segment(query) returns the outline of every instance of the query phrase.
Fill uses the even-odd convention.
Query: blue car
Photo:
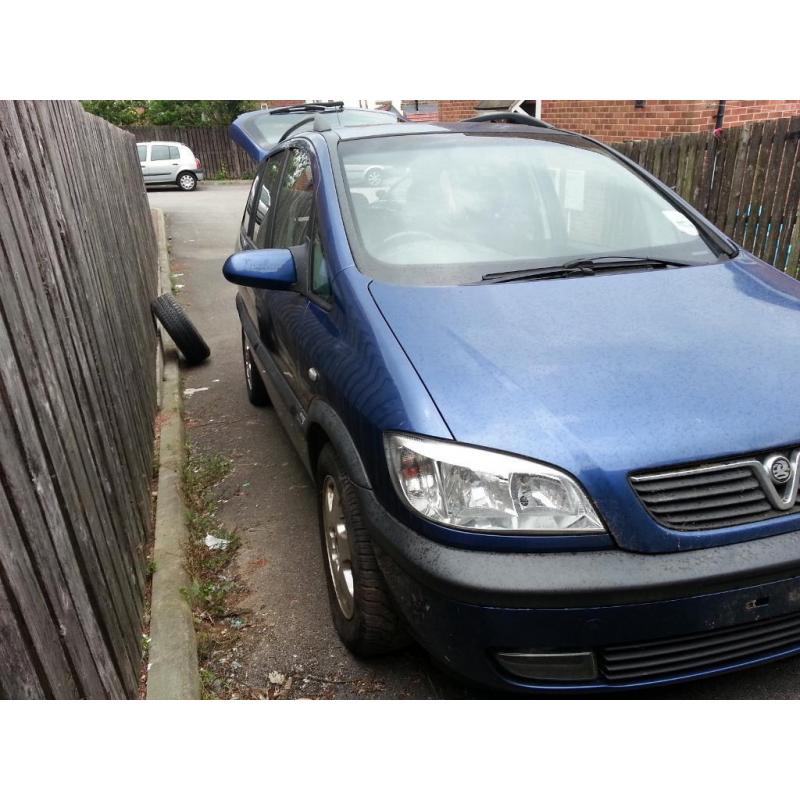
[[[343,642],[358,656],[385,653],[415,639],[446,667],[473,684],[514,692],[612,691],[684,681],[756,665],[800,652],[800,413],[800,376],[788,351],[800,335],[800,283],[740,249],[668,188],[619,153],[589,138],[529,120],[339,125],[324,112],[274,146],[234,125],[236,137],[261,163],[243,214],[238,251],[225,262],[223,275],[237,285],[247,392],[253,404],[272,404],[317,486],[321,540],[333,621]],[[361,179],[364,164],[382,170],[378,184]]]

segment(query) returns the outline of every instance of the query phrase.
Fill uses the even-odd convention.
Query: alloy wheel
[[[322,489],[322,521],[328,565],[337,601],[343,615],[348,619],[352,618],[354,611],[354,584],[352,566],[352,555],[346,522],[343,511],[339,492],[333,477],[329,475],[324,478]]]
[[[246,383],[249,390],[252,391],[253,387],[253,363],[250,351],[250,347],[243,336],[243,357],[245,372]]]

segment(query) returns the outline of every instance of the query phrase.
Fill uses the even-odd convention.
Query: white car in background
[[[345,170],[349,181],[355,185],[365,185],[373,188],[379,186],[383,183],[386,176],[386,165],[364,164],[349,164],[345,165]]]
[[[187,146],[177,142],[156,141],[136,143],[145,185],[176,184],[182,191],[192,191],[197,187],[197,182],[205,178],[200,161]]]

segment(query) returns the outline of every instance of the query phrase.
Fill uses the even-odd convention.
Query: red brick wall
[[[719,100],[647,100],[644,108],[636,108],[633,100],[596,101],[564,100],[544,100],[542,104],[542,119],[556,126],[593,136],[602,140],[613,142],[627,139],[660,138],[674,134],[714,130]],[[788,100],[727,101],[723,127],[737,126],[752,121],[800,115],[800,101]]]
[[[634,100],[542,100],[541,117],[555,126],[587,134],[608,142],[645,138],[660,138],[675,134],[714,130],[719,100],[647,100],[643,109],[636,108]],[[728,100],[726,106],[723,128],[760,120],[800,115],[800,100]],[[420,105],[426,108],[433,103],[440,122],[458,121],[477,115],[478,100],[420,100]],[[306,102],[301,100],[268,100],[270,107],[292,105]],[[434,116],[425,114],[425,121]]]
[[[674,134],[714,130],[719,100],[647,100],[644,108],[636,108],[634,100],[542,100],[541,115],[544,120],[557,126],[583,133],[611,142],[643,138],[660,138]],[[800,115],[800,100],[728,100],[726,106],[723,127],[737,126],[752,121]],[[445,122],[456,121],[476,115],[477,100],[438,100],[439,120]]]
[[[439,119],[443,122],[454,122],[473,117],[480,113],[475,109],[480,100],[439,100]]]
[[[800,116],[800,101],[794,100],[736,100],[727,102],[724,125],[740,125],[747,122],[782,117]]]

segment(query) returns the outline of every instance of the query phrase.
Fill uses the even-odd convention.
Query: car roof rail
[[[329,121],[325,119],[322,112],[313,115],[305,116],[300,119],[293,125],[288,128],[279,138],[278,143],[283,142],[292,135],[295,131],[303,126],[308,122],[313,121],[313,130],[317,132],[325,132],[333,129]]]
[[[291,106],[270,109],[270,114],[284,114],[300,112],[331,113],[329,112],[341,111],[344,107],[344,101],[332,101],[327,102],[303,104],[299,104]]]
[[[284,131],[278,140],[279,143],[284,141],[299,128],[305,124],[316,119],[316,115],[309,115],[301,118],[294,124]]]
[[[555,127],[540,119],[526,114],[513,112],[491,112],[467,119],[461,121],[464,122],[500,122],[527,125],[532,127],[549,128]]]

